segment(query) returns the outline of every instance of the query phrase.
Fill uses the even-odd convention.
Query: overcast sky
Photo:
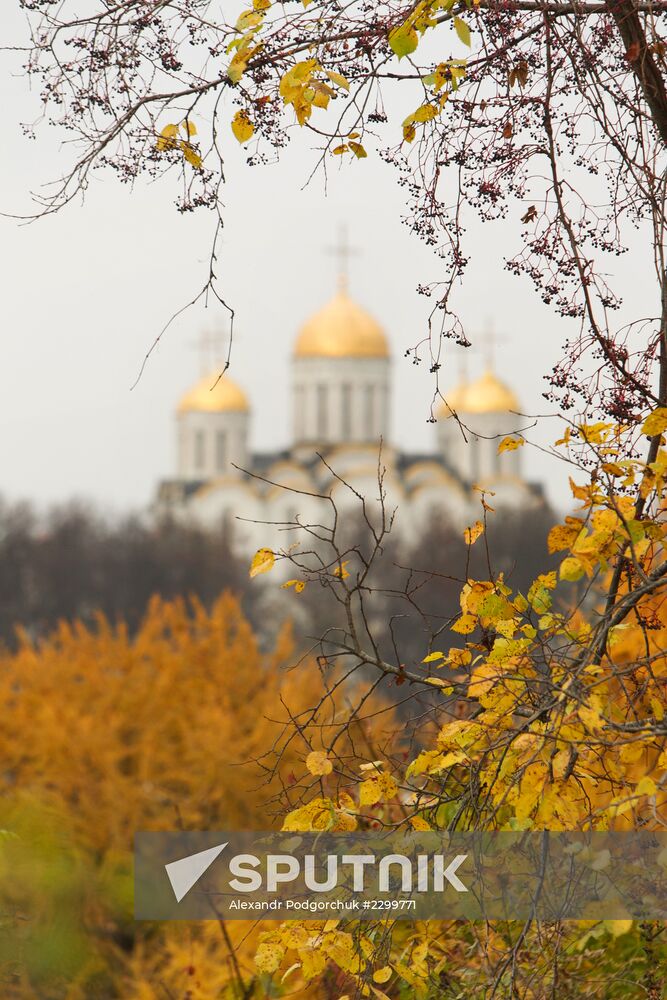
[[[40,504],[87,497],[109,510],[140,509],[150,501],[158,480],[173,473],[175,462],[174,409],[179,397],[199,374],[199,355],[194,345],[203,327],[225,326],[223,313],[193,308],[174,324],[151,359],[138,386],[131,391],[143,357],[162,324],[196,293],[206,276],[213,218],[205,212],[183,217],[174,208],[177,178],[126,190],[109,174],[97,174],[84,204],[73,204],[59,215],[28,225],[1,218],[3,355],[0,371],[0,492],[9,499],[31,498]],[[375,155],[332,169],[326,193],[320,176],[303,189],[315,154],[308,155],[302,132],[277,165],[247,169],[242,150],[230,138],[224,211],[226,226],[219,269],[222,292],[237,310],[237,331],[231,375],[246,388],[252,403],[252,445],[261,451],[289,442],[289,356],[299,326],[335,290],[336,264],[325,252],[344,222],[360,252],[351,265],[350,292],[384,324],[393,350],[394,413],[391,439],[402,448],[421,451],[434,445],[435,428],[427,422],[433,387],[427,364],[417,367],[402,356],[424,331],[430,304],[414,291],[418,282],[438,279],[438,260],[402,225],[403,191],[397,187],[395,172]],[[525,280],[515,279],[502,269],[508,230],[490,226],[471,231],[472,264],[456,302],[472,341],[491,319],[504,338],[497,351],[497,371],[517,392],[526,412],[547,413],[542,376],[560,356],[560,346],[572,329],[542,304]],[[20,122],[35,119],[40,104],[16,70],[18,62],[4,58],[2,73],[4,155],[1,161],[0,210],[9,214],[30,211],[29,192],[64,172],[70,156],[53,129],[42,128],[35,142],[22,137]],[[569,496],[565,467],[525,448],[529,477],[544,481],[549,495],[560,505]],[[2,12],[3,36],[16,29],[18,14]],[[468,354],[471,374],[482,370],[482,350]],[[537,440],[554,440],[554,423],[537,431]],[[457,379],[458,359],[440,383],[445,387]],[[642,296],[641,286],[628,287],[629,298]]]

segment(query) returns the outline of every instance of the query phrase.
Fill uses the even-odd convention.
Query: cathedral
[[[292,441],[285,449],[262,454],[251,450],[251,404],[246,391],[230,378],[213,370],[184,394],[176,410],[177,468],[175,477],[159,485],[155,513],[190,519],[203,526],[229,528],[238,553],[253,553],[258,547],[284,549],[295,539],[288,533],[290,524],[327,524],[331,516],[330,495],[340,511],[359,508],[359,495],[372,502],[378,498],[378,466],[383,466],[387,510],[396,510],[394,528],[405,541],[413,541],[436,516],[462,529],[480,516],[480,495],[475,485],[494,491],[493,506],[527,509],[544,503],[541,488],[524,480],[521,469],[521,448],[498,454],[498,440],[522,427],[518,398],[489,368],[477,379],[461,382],[439,403],[433,433],[433,450],[426,453],[405,452],[393,446],[387,434],[392,397],[390,352],[386,335],[375,319],[350,296],[342,279],[336,295],[303,325],[294,341],[291,370]],[[465,435],[453,413],[466,428]]]

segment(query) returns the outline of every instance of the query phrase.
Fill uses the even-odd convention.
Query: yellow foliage
[[[3,826],[17,834],[2,855],[22,877],[2,882],[3,908],[19,906],[26,919],[19,924],[26,968],[20,994],[22,1000],[96,996],[94,981],[109,981],[109,996],[158,998],[169,993],[204,1000],[224,993],[230,982],[229,954],[217,924],[205,923],[192,928],[174,921],[154,928],[132,922],[131,859],[134,831],[145,829],[259,829],[271,822],[269,801],[301,765],[302,755],[292,746],[287,747],[275,778],[268,783],[260,764],[238,765],[257,759],[274,743],[290,715],[316,703],[320,689],[316,670],[283,671],[294,653],[287,631],[281,634],[272,653],[262,654],[236,599],[224,595],[209,614],[202,606],[153,601],[135,639],[101,618],[96,629],[64,624],[38,647],[25,640],[15,655],[0,655],[0,699],[4,720],[1,734]],[[257,934],[242,922],[233,922],[228,930],[244,974],[250,979]],[[56,940],[61,944],[47,971],[49,987],[40,976]],[[13,960],[0,937],[0,969]],[[120,961],[117,940],[125,935],[132,944]]]
[[[250,139],[254,133],[254,126],[246,110],[238,110],[234,116],[231,124],[232,132],[239,143],[244,143]]]
[[[250,578],[270,571],[275,566],[275,555],[271,549],[265,548],[260,548],[256,553],[252,561],[249,573]]]
[[[648,436],[652,436],[663,433],[667,428],[667,407],[658,407],[650,414],[645,419],[642,426],[642,432]]]
[[[333,765],[324,751],[313,751],[306,757],[306,766],[310,773],[317,776],[323,776],[332,773]]]
[[[398,793],[398,786],[394,778],[388,773],[382,771],[373,774],[362,782],[359,787],[359,801],[361,806],[370,805],[374,805],[380,802],[385,802],[393,798]]]
[[[464,530],[464,539],[467,545],[471,545],[475,543],[478,538],[484,533],[484,524],[478,520],[471,526]]]
[[[517,449],[525,444],[525,439],[520,436],[516,437],[512,436],[505,436],[500,442],[497,449],[499,454],[508,451],[512,451]]]

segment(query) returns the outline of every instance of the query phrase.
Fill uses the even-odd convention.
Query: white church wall
[[[461,425],[453,418],[443,420],[438,427],[438,441],[441,452],[452,469],[464,480],[471,483],[493,476],[510,475],[521,476],[521,456],[520,449],[498,453],[498,446],[503,437],[517,433],[523,424],[522,418],[512,413],[497,413],[469,414],[461,413],[460,417]]]
[[[342,442],[365,442],[378,440],[389,433],[389,361],[385,358],[360,358],[296,357],[293,361],[293,439],[295,443],[314,442],[321,444],[334,444]]]
[[[236,475],[235,465],[246,469],[248,462],[248,414],[240,412],[222,412],[188,411],[177,416],[178,477],[185,480],[207,480],[224,475]]]
[[[265,521],[265,512],[261,497],[247,484],[231,478],[222,478],[211,481],[188,500],[188,515],[198,524],[210,530],[217,530],[223,527],[231,531],[235,547],[240,552],[246,552],[250,550],[261,533],[257,523]]]

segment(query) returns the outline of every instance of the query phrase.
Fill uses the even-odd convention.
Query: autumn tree
[[[132,850],[135,831],[165,829],[266,829],[280,826],[279,797],[284,787],[298,788],[313,779],[303,761],[322,750],[322,733],[354,714],[349,735],[367,738],[393,727],[379,700],[365,706],[352,704],[335,683],[323,682],[312,659],[294,669],[295,650],[287,625],[273,647],[263,654],[236,598],[226,593],[208,613],[200,603],[153,601],[133,638],[124,625],[112,626],[100,615],[94,627],[65,623],[37,644],[24,635],[18,651],[0,655],[0,704],[3,710],[2,784],[0,975],[3,996],[21,998],[191,997],[250,995],[261,989],[252,961],[258,931],[243,922],[230,927],[215,921],[202,927],[136,924],[132,920]],[[345,752],[356,758],[351,740]]]
[[[77,158],[35,212],[57,212],[92,181],[96,169],[115,170],[122,181],[176,171],[181,175],[180,209],[210,208],[221,225],[226,142],[242,142],[255,165],[302,129],[315,153],[307,162],[325,171],[334,158],[386,160],[406,189],[411,228],[439,254],[439,280],[420,289],[435,301],[430,323],[414,354],[428,357],[436,381],[451,340],[469,343],[456,309],[456,292],[473,249],[465,236],[471,217],[515,223],[505,265],[573,325],[560,362],[550,374],[549,399],[563,411],[563,428],[554,447],[569,465],[578,510],[548,536],[560,565],[517,589],[489,563],[484,574],[462,580],[458,612],[425,635],[420,663],[381,653],[376,623],[365,617],[369,575],[380,558],[390,520],[381,508],[362,543],[348,549],[334,531],[323,564],[308,559],[310,539],[287,557],[299,589],[322,585],[345,614],[344,628],[321,638],[320,663],[327,668],[363,669],[406,689],[439,689],[437,736],[405,766],[384,754],[341,807],[336,783],[349,775],[332,734],[324,749],[332,768],[287,803],[286,830],[353,822],[443,828],[536,829],[665,827],[665,642],[664,477],[667,466],[667,281],[664,258],[667,103],[663,0],[508,0],[282,4],[259,0],[227,20],[208,0],[104,3],[82,16],[68,1],[23,0],[31,31],[25,70],[40,79],[46,117],[77,138]],[[282,965],[325,985],[327,969],[339,969],[346,991],[364,995],[660,997],[664,984],[664,948],[659,925],[586,927],[424,925],[366,932],[321,928],[321,955],[316,962],[303,934],[287,927],[271,931],[258,949],[258,967],[278,984]],[[630,275],[640,270],[653,280],[642,314],[626,317],[619,307]],[[466,546],[483,546],[494,498],[481,491],[479,520],[466,530]],[[418,616],[412,577],[408,575],[401,597]],[[398,93],[411,95],[412,112],[395,116]],[[225,296],[216,282],[214,249],[206,286]],[[498,447],[527,447],[528,432]]]

